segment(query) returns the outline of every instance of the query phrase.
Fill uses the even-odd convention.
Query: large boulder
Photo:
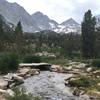
[[[80,83],[78,81],[81,79],[77,77],[78,78],[74,77],[72,79],[71,77],[68,81],[68,85],[71,87],[80,87]]]
[[[7,89],[6,92],[7,92],[9,96],[14,96],[14,91],[10,90],[12,89]]]
[[[40,70],[38,69],[31,69],[29,73],[31,75],[39,75],[40,74]]]
[[[7,89],[8,83],[8,81],[7,81],[2,78],[0,78],[0,89]]]
[[[88,64],[82,63],[81,63],[77,65],[76,68],[81,69],[85,68],[87,65]]]
[[[66,68],[67,71],[72,71],[73,67],[74,66],[69,66],[67,67]]]
[[[94,70],[90,67],[85,70],[88,72],[90,72]]]
[[[78,62],[75,62],[71,61],[70,60],[69,65],[78,65]]]
[[[82,92],[77,88],[75,87],[73,91],[73,95],[78,96],[80,96],[80,92]]]
[[[3,82],[8,82],[7,83],[7,87],[11,87],[17,85],[18,85],[24,82],[24,81],[23,77],[16,75],[18,74],[12,73],[8,73],[7,75],[3,76],[3,79],[6,81],[0,82],[0,84],[4,84]],[[6,85],[6,83],[5,84]]]
[[[16,74],[14,74],[12,78],[13,82],[14,80],[15,85],[18,85],[24,83],[24,81],[23,77],[21,77]]]
[[[3,76],[4,79],[10,81],[11,81],[12,77],[13,77],[14,73],[8,73],[7,75]]]
[[[93,90],[88,93],[90,97],[91,100],[100,100],[100,92],[95,90]]]
[[[5,100],[4,96],[2,95],[0,95],[0,100]]]
[[[51,67],[51,71],[55,72],[62,73],[63,71],[60,65],[52,65]]]
[[[14,96],[14,92],[10,89],[5,90],[1,89],[0,90],[0,94],[5,97],[10,96]],[[0,100],[1,100],[1,99],[0,98]]]
[[[19,68],[18,72],[17,70],[17,75],[23,77],[25,77],[28,73],[29,75],[30,70],[30,67],[25,68],[27,67],[22,67],[24,68]]]
[[[100,70],[97,70],[93,72],[94,75],[99,76],[100,76]]]

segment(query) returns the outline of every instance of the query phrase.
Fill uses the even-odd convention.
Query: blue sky
[[[82,18],[83,18],[84,12],[85,12],[89,9],[91,9],[93,13],[93,15],[99,15],[100,13],[100,0],[8,0],[6,1],[12,2],[16,2],[22,6],[26,9],[28,13],[32,14],[36,12],[36,11],[40,11],[49,16],[50,18],[55,20],[60,23],[68,19],[69,18],[74,18],[76,21],[81,22]]]

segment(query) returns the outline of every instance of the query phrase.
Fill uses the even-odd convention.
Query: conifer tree
[[[99,27],[97,28],[96,29],[96,33],[95,37],[96,37],[95,45],[96,57],[97,59],[97,57],[100,58],[100,27]]]
[[[24,39],[22,27],[21,22],[19,21],[15,29],[15,38],[16,50],[21,53],[23,51],[24,43]]]
[[[91,10],[89,10],[85,13],[84,18],[84,19],[82,23],[82,53],[83,57],[87,58],[91,58],[95,57],[95,49],[94,51],[95,43],[95,26],[96,22],[95,21],[95,17],[92,17]]]
[[[3,22],[1,14],[0,16],[0,51],[1,51],[3,47],[4,42],[3,38],[4,40],[3,34],[4,36],[3,26]]]

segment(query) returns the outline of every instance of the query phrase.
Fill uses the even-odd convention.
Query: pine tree
[[[3,22],[1,14],[0,16],[0,52],[3,48],[4,40],[4,35],[3,26]]]
[[[95,17],[92,17],[91,10],[89,10],[85,13],[84,18],[84,19],[82,23],[82,51],[83,57],[88,58],[93,58],[95,55],[95,49],[94,51],[95,43],[95,26],[96,22],[95,21]]]
[[[96,28],[96,33],[95,37],[96,35],[95,47],[96,55],[96,59],[98,57],[99,59],[100,55],[100,27]]]
[[[22,27],[21,22],[19,21],[15,29],[15,39],[16,49],[20,54],[23,50],[24,44],[24,39]]]

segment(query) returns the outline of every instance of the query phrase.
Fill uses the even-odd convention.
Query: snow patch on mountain
[[[58,25],[56,29],[54,29],[55,32],[60,33],[70,33],[71,32],[80,33],[81,28],[79,24],[74,20],[71,18],[65,21],[59,25]]]

